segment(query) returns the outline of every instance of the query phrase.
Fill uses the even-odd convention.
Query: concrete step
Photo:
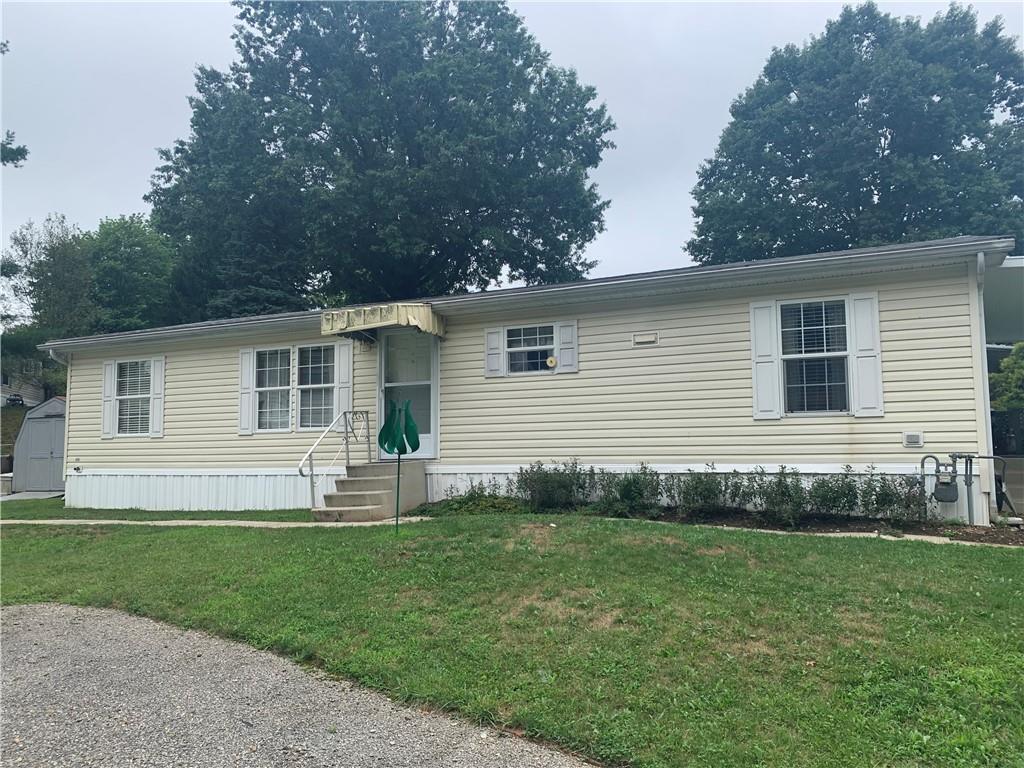
[[[346,478],[340,478],[335,480],[336,490],[340,492],[344,491],[367,490],[391,490],[394,486],[394,477],[350,477]]]
[[[393,515],[393,510],[389,510],[379,505],[362,505],[346,507],[324,507],[312,509],[314,519],[323,522],[363,522],[385,520]]]
[[[393,479],[396,475],[396,462],[376,462],[369,464],[356,464],[347,466],[347,477],[352,478],[389,477]],[[403,478],[410,476],[425,476],[423,461],[408,460],[402,462],[401,469]]]
[[[392,489],[384,490],[344,490],[333,493],[325,493],[324,498],[325,506],[335,508],[371,505],[376,506],[393,507],[394,499]]]

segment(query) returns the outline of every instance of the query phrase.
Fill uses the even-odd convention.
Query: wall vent
[[[919,431],[902,432],[902,443],[904,447],[913,448],[919,448],[924,446],[925,440],[924,432]]]
[[[659,332],[640,332],[632,334],[632,347],[646,347],[657,346],[659,343]]]

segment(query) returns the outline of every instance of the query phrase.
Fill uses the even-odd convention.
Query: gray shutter
[[[849,302],[850,316],[849,323],[852,329],[851,339],[850,372],[853,405],[852,410],[854,417],[884,416],[878,305],[877,293],[851,294]]]
[[[753,419],[780,419],[782,413],[781,390],[781,377],[775,301],[750,303],[750,322],[753,386]]]
[[[255,415],[254,392],[254,348],[241,348],[239,355],[239,395],[238,432],[242,435],[253,435],[253,422]]]
[[[165,356],[158,356],[151,359],[150,379],[151,383],[150,412],[150,437],[163,437],[164,399]]]
[[[485,377],[500,377],[505,375],[504,332],[502,328],[493,328],[485,330]]]
[[[335,417],[352,408],[352,384],[353,346],[351,342],[344,341],[337,344],[335,350],[335,359],[336,363],[335,378],[336,384],[334,392],[334,413]],[[341,419],[335,426],[335,431],[343,432],[345,428],[345,420]]]
[[[101,439],[109,439],[114,437],[116,433],[116,424],[115,401],[114,397],[116,382],[116,364],[112,361],[105,361],[103,365],[102,394]]]
[[[578,371],[577,337],[577,325],[576,321],[556,323],[556,331],[558,344],[556,373],[570,373]]]

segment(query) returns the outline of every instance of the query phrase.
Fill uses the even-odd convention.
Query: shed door
[[[64,420],[52,418],[26,419],[25,427],[28,431],[28,465],[26,491],[54,491],[63,489],[63,432]]]

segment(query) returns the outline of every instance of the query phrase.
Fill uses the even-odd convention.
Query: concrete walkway
[[[24,491],[0,496],[0,504],[10,501],[31,500],[47,499],[58,498],[64,495],[63,491],[51,492],[29,491]]]
[[[587,764],[566,754],[449,716],[400,705],[383,695],[296,665],[279,656],[244,645],[114,611],[49,604],[4,607],[1,614],[3,703],[0,747],[4,765],[129,767],[200,766],[211,768],[298,766],[306,768],[582,768]]]
[[[290,521],[255,520],[222,520],[218,519],[198,520],[181,519],[165,520],[79,519],[50,519],[28,520],[6,519],[0,520],[0,525],[46,525],[69,526],[124,525],[166,527],[240,527],[263,528],[341,528],[394,525],[394,518],[378,521],[342,522]],[[403,524],[425,521],[433,518],[427,517],[402,517],[399,522]]]

